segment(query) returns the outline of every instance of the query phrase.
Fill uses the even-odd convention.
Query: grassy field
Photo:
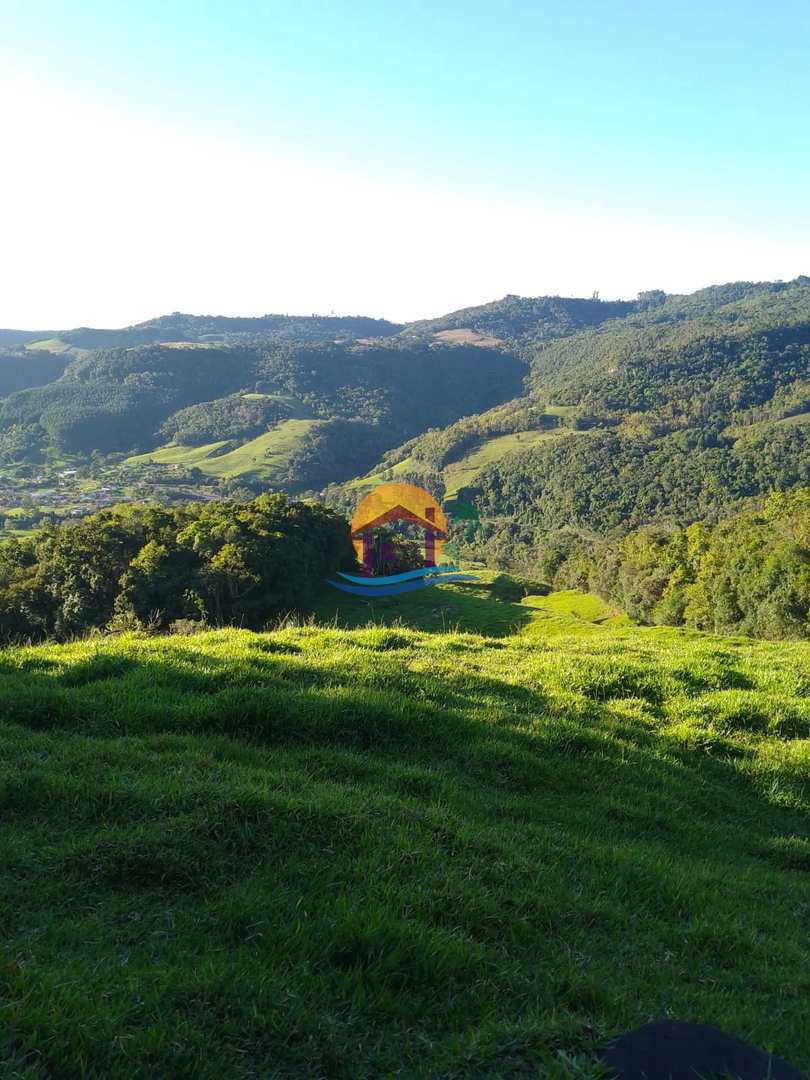
[[[712,1023],[810,1067],[809,802],[810,756],[810,646],[623,626],[597,599],[573,593],[542,595],[528,583],[491,573],[472,586],[443,586],[376,605],[374,626],[356,625],[371,612],[363,603],[325,598],[317,619],[264,634],[221,629],[187,637],[123,636],[0,652],[0,891],[0,1075],[31,1080],[87,1078],[434,1078],[597,1077],[594,1053],[614,1033],[660,1015]]]
[[[554,429],[541,431],[527,431],[489,438],[445,466],[442,471],[446,486],[446,498],[453,499],[463,487],[474,484],[483,468],[500,460],[508,454],[529,449],[545,441],[573,434],[570,429]],[[349,483],[346,487],[365,488],[384,482],[383,470],[379,467],[372,472]],[[421,462],[409,455],[390,469],[393,478],[419,468]]]
[[[229,445],[225,440],[197,447],[189,447],[170,444],[149,453],[128,458],[124,463],[134,465],[152,462],[160,464],[176,464],[199,468],[204,474],[224,478],[230,478],[245,475],[273,482],[283,478],[290,453],[299,445],[301,439],[317,421],[309,419],[292,419],[280,422],[274,429],[224,453],[222,449]]]
[[[53,338],[29,342],[25,347],[27,351],[44,351],[62,355],[63,354],[71,354],[72,357],[77,358],[89,354],[90,350],[74,346],[58,338]]]
[[[571,434],[571,430],[563,429],[543,431],[528,431],[500,436],[489,439],[457,460],[447,465],[443,471],[446,484],[446,498],[453,498],[461,488],[474,484],[482,470],[487,466],[500,460],[508,454],[530,449],[540,443]]]
[[[386,481],[383,474],[388,475],[388,471],[379,466],[373,472],[348,482],[345,486],[349,488],[368,488]],[[410,455],[390,468],[392,480],[419,467],[419,463]]]
[[[724,430],[723,434],[741,441],[758,437],[770,427],[790,427],[799,426],[810,423],[810,412],[804,412],[775,421],[769,420],[759,421],[744,427],[731,425]]]

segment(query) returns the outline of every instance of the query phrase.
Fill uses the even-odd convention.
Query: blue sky
[[[577,2],[293,3],[47,2],[4,0],[0,38],[1,144],[10,152],[0,179],[6,258],[0,266],[0,325],[124,324],[171,309],[236,313],[337,310],[413,319],[514,292],[626,296],[646,287],[685,292],[722,279],[792,277],[810,270],[810,4],[790,1],[772,9],[746,2],[662,4]]]

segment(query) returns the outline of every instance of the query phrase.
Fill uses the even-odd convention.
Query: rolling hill
[[[296,492],[330,489],[329,498],[347,506],[369,483],[396,475],[422,481],[442,495],[476,504],[483,521],[508,519],[542,532],[566,527],[603,532],[659,521],[676,526],[737,511],[776,488],[810,483],[809,427],[802,420],[810,411],[810,278],[790,282],[734,283],[674,297],[653,289],[628,302],[516,296],[404,326],[379,320],[274,316],[248,319],[173,314],[117,331],[75,330],[6,340],[0,372],[0,459],[9,465],[111,454],[136,463],[188,465],[212,477],[244,478]]]
[[[280,422],[269,431],[236,447],[226,440],[195,447],[168,445],[146,454],[133,456],[125,460],[124,466],[150,463],[176,465],[186,468],[198,468],[206,475],[224,478],[240,477],[261,481],[272,487],[281,486],[289,474],[291,456],[301,445],[303,439],[319,421],[304,419],[288,419]]]
[[[190,447],[214,475],[238,475],[247,472],[270,483],[275,475],[272,465],[262,469],[254,457],[282,441],[293,454],[289,468],[274,481],[295,491],[349,478],[362,466],[368,467],[380,454],[431,423],[447,423],[463,412],[487,407],[519,391],[526,371],[525,363],[509,353],[470,346],[434,346],[379,340],[373,343],[316,343],[270,342],[259,345],[175,343],[90,351],[65,363],[61,356],[53,361],[61,375],[43,386],[21,390],[0,401],[0,452],[10,464],[21,457],[36,461],[52,453],[75,455],[122,453],[158,461],[182,457]],[[226,439],[235,458],[212,465],[209,458]],[[178,444],[183,450],[165,449],[168,443]]]
[[[735,284],[703,290],[689,297],[642,294],[632,313],[539,342],[524,330],[516,350],[530,362],[525,394],[479,415],[464,417],[444,429],[428,431],[385,455],[365,479],[354,480],[354,490],[391,471],[406,472],[443,492],[477,502],[483,519],[508,519],[545,531],[568,527],[605,532],[657,521],[678,525],[726,514],[764,497],[772,488],[786,489],[810,483],[810,430],[803,421],[810,409],[810,278],[785,283]]]
[[[3,939],[0,986],[6,1023],[0,1071],[34,1080],[81,1074],[90,1080],[176,1075],[354,1080],[391,1075],[466,1078],[535,1076],[597,1080],[599,1052],[614,1034],[659,1015],[710,1023],[809,1067],[807,906],[810,646],[626,626],[595,598],[576,593],[550,594],[504,576],[484,575],[480,582],[380,602],[370,626],[368,607],[324,597],[321,621],[262,633],[227,628],[183,637],[134,635],[2,650],[0,657]]]

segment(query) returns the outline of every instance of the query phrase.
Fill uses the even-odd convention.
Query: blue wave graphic
[[[426,567],[393,575],[377,577],[355,576],[338,571],[339,576],[350,582],[370,586],[393,584],[431,575],[446,573],[458,573],[460,568],[448,565]]]
[[[350,594],[371,599],[383,596],[402,594],[433,586],[444,582],[471,581],[477,580],[474,575],[460,573],[436,574],[416,580],[409,580],[371,586],[368,582],[372,579],[365,579],[366,585],[354,585],[336,581],[329,581],[330,585]],[[377,581],[381,583],[385,582],[385,578],[378,578]]]

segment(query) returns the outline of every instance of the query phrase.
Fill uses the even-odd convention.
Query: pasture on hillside
[[[163,465],[172,464],[198,468],[207,475],[223,478],[247,476],[272,482],[283,476],[291,453],[298,447],[301,439],[317,422],[309,419],[290,419],[281,422],[272,430],[234,447],[227,439],[196,447],[189,447],[171,444],[148,453],[130,457],[123,463],[132,465],[154,463]]]
[[[635,627],[583,594],[532,595],[529,583],[486,574],[476,586],[441,586],[376,608],[374,625],[358,625],[369,610],[351,602],[265,634],[231,629],[175,637],[134,634],[0,652],[1,943],[0,948],[0,1074],[24,1078],[381,1078],[597,1078],[596,1052],[612,1034],[659,1016],[709,1022],[810,1067],[808,893],[810,866],[810,646]]]

